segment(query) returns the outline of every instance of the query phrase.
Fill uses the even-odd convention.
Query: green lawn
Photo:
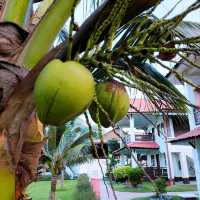
[[[27,193],[31,196],[33,200],[47,200],[48,198],[49,193],[50,189],[50,181],[39,181],[41,182],[36,182],[31,184],[27,189]],[[75,180],[68,180],[64,182],[66,183],[65,184],[64,189],[62,189],[60,188],[60,184],[58,184],[57,190],[56,194],[57,200],[68,200],[66,199],[72,200],[75,190],[77,181]]]
[[[154,192],[154,188],[153,188],[152,184],[151,184],[148,182],[144,182],[143,184],[138,186],[137,188],[133,188],[123,184],[119,183],[115,183],[114,186],[114,187],[116,191],[125,192]],[[176,184],[178,185],[175,185],[171,187],[167,187],[167,192],[174,192],[191,191],[197,191],[196,185]]]
[[[131,200],[149,200],[151,198],[147,197],[142,197],[140,198],[135,198]],[[173,196],[172,200],[181,200],[182,198],[177,196]]]

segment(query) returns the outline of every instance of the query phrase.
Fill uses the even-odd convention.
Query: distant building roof
[[[138,149],[158,149],[160,148],[159,144],[155,143],[157,142],[151,141],[137,141],[135,142],[134,142],[127,144],[128,147]]]
[[[120,135],[124,133],[122,132],[118,129],[116,127],[115,132],[113,129],[103,134],[103,139],[104,143],[106,143],[111,140],[114,140],[121,141],[120,137],[117,135],[118,133]],[[101,140],[99,139],[94,140],[95,143],[101,143]],[[115,134],[116,132],[117,134]]]
[[[169,141],[169,142],[174,143],[182,141],[185,141],[195,139],[200,138],[200,126],[198,127],[197,127],[194,129],[184,134],[180,135],[177,137]]]
[[[160,148],[159,144],[155,143],[157,142],[151,141],[138,141],[130,143],[129,144],[128,142],[127,147],[135,149],[150,149],[148,150],[152,149],[156,150]],[[121,150],[122,151],[127,148],[125,147],[118,149],[113,152],[114,155],[119,155]]]
[[[162,110],[163,111],[175,112],[175,110],[166,105],[165,102],[161,101],[157,102],[157,104],[161,110],[159,110],[158,109],[150,100],[144,99],[131,99],[130,101],[130,105],[131,105],[128,112],[131,113],[138,113],[138,111],[142,113],[147,113],[160,112]]]

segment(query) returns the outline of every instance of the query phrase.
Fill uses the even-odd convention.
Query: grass
[[[147,182],[142,183],[144,184],[138,186],[137,188],[133,188],[124,184],[120,183],[116,183],[115,182],[114,187],[116,191],[125,192],[154,192],[154,189],[151,183]],[[176,192],[193,191],[197,191],[197,189],[196,185],[180,184],[176,184],[178,185],[174,185],[170,187],[167,187],[167,192]]]
[[[135,198],[131,200],[149,200],[151,198],[147,197],[141,197],[139,198]],[[182,198],[178,196],[173,196],[172,200],[181,200]]]
[[[41,181],[33,183],[27,188],[27,193],[31,196],[33,200],[47,200],[49,195],[50,189],[50,181]],[[64,189],[62,189],[60,188],[60,184],[58,183],[56,195],[56,199],[59,200],[73,199],[73,197],[76,187],[77,181],[75,180],[66,180],[65,182]]]

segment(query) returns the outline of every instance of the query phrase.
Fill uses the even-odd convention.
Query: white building
[[[175,139],[171,140],[171,143],[174,144],[181,146],[189,146],[192,148],[194,160],[196,177],[198,190],[199,192],[199,199],[200,197],[200,125],[200,110],[199,108],[195,108],[189,107],[188,118],[190,130],[186,133],[182,135],[176,137]],[[185,61],[180,62],[182,63],[176,65],[175,67],[176,71],[180,73],[180,74],[184,74],[184,78],[185,77],[193,83],[198,86],[200,86],[200,69],[197,67],[193,66],[189,64]],[[182,84],[184,88],[185,95],[190,102],[195,105],[199,107],[200,107],[200,90],[196,88],[194,88],[187,84],[179,82],[172,73],[168,73],[167,77],[172,83],[178,85]],[[197,65],[200,65],[200,57],[194,55],[190,55],[188,58],[189,60]]]
[[[174,111],[168,112],[168,117],[163,117],[163,114],[162,114],[156,110],[155,106],[148,101],[143,99],[134,99],[131,103],[137,109],[129,109],[129,113],[127,117],[122,120],[119,124],[123,131],[129,132],[126,138],[127,145],[131,148],[133,155],[128,154],[122,147],[119,151],[121,155],[121,164],[125,164],[129,161],[134,168],[137,164],[132,156],[134,155],[142,166],[146,168],[147,171],[152,178],[155,178],[160,175],[165,176],[172,182],[177,181],[183,181],[183,183],[189,183],[190,181],[195,179],[195,171],[193,155],[193,147],[186,145],[181,146],[179,145],[173,145],[167,142],[177,136],[183,134],[189,130],[189,122],[186,114],[181,114],[181,119],[179,119],[178,114]],[[138,109],[143,114],[138,113]],[[163,113],[166,108],[163,108]]]

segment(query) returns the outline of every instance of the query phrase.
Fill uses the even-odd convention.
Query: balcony
[[[159,167],[161,168],[155,167],[146,167],[144,168],[149,176],[153,179],[154,179],[161,176],[163,177],[167,177],[168,176],[167,169],[166,167]]]
[[[135,135],[135,141],[153,141],[154,140],[153,135],[148,135],[150,134],[146,135]]]
[[[200,124],[200,110],[195,110],[194,112],[195,124],[198,125]]]

